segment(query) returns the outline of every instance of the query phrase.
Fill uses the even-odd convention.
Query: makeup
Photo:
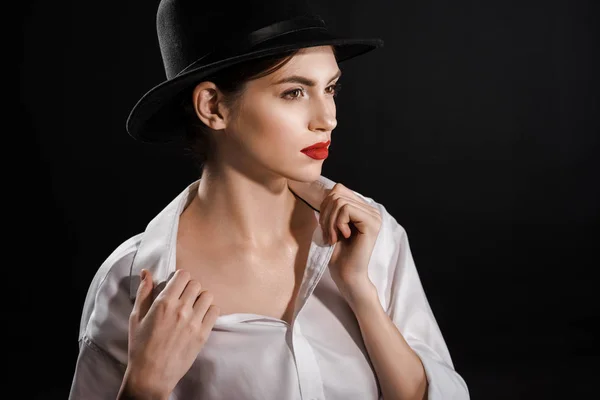
[[[320,160],[324,159],[328,157],[328,149],[324,147],[321,148],[311,149],[303,151],[303,153],[310,157],[314,159]]]
[[[328,157],[328,148],[331,141],[322,142],[316,143],[302,150],[303,153],[312,158],[320,160],[324,159]]]

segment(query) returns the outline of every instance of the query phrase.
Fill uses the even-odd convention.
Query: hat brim
[[[181,100],[180,95],[193,84],[225,68],[242,62],[302,48],[326,45],[332,45],[336,47],[336,58],[338,63],[351,59],[383,46],[383,41],[379,39],[362,39],[338,37],[333,37],[325,32],[306,32],[302,38],[292,34],[288,37],[281,37],[276,41],[268,42],[250,52],[220,60],[186,72],[155,86],[143,95],[131,111],[126,123],[127,132],[135,139],[147,143],[167,143],[182,139],[184,130],[180,104]]]

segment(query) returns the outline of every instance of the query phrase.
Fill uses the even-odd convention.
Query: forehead
[[[338,65],[331,46],[319,46],[300,49],[288,62],[276,71],[265,77],[268,81],[273,81],[289,75],[298,75],[319,81],[328,79],[338,71]]]

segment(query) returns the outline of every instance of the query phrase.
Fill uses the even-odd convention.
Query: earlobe
[[[214,130],[221,130],[225,128],[225,121],[219,109],[219,104],[222,99],[222,95],[214,83],[207,81],[198,84],[194,89],[192,96],[193,105],[197,116],[207,126]]]

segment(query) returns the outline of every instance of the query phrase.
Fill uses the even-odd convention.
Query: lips
[[[322,142],[316,143],[308,147],[301,150],[303,152],[311,150],[323,149],[327,149],[330,143],[330,141],[325,141],[327,142]]]
[[[316,143],[302,150],[304,154],[314,159],[318,160],[322,160],[328,157],[328,147],[331,141],[322,142]]]
[[[325,147],[319,147],[317,148],[309,149],[302,152],[306,155],[314,159],[318,160],[322,160],[328,157],[328,149]]]

